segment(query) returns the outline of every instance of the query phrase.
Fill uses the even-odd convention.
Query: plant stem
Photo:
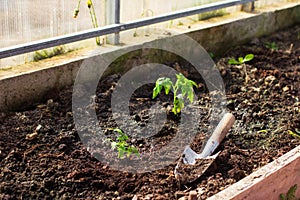
[[[173,91],[173,95],[174,93],[173,98],[173,102],[175,102],[177,94],[177,88],[175,88],[175,87],[172,83]]]
[[[77,6],[74,11],[73,14],[73,18],[77,18],[79,12],[79,8],[80,6],[81,0],[79,0]]]
[[[93,25],[94,28],[98,28],[97,18],[96,15],[94,7],[94,4],[92,0],[90,0],[91,2],[91,6],[89,8],[90,13]],[[96,43],[97,45],[101,45],[100,41],[100,37],[96,37]]]
[[[78,0],[77,9],[79,10],[80,5],[81,1],[82,0]]]
[[[178,87],[175,87],[172,83],[173,91],[173,105],[175,110],[175,104],[177,96],[177,93]],[[176,109],[177,109],[177,108],[176,107]],[[176,110],[176,112],[177,112],[177,111]],[[175,114],[176,114],[176,113],[175,112]]]
[[[241,64],[243,65],[243,69],[245,74],[245,83],[247,84],[249,80],[249,77],[247,71],[246,64],[245,63]]]

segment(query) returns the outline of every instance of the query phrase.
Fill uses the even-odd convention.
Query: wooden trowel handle
[[[232,126],[235,120],[234,116],[230,113],[226,113],[221,120],[215,129],[211,136],[206,143],[200,155],[200,158],[206,158],[206,157],[211,155],[221,142],[224,138],[229,130]]]
[[[210,137],[207,141],[199,157],[202,158],[206,158],[206,157],[211,155],[219,145],[224,138],[227,133],[233,124],[235,120],[233,115],[230,113],[226,113],[223,117],[214,131]]]
[[[230,113],[226,113],[221,120],[216,128],[212,134],[210,138],[211,139],[218,142],[219,144],[222,141],[234,123],[235,119],[235,117]]]

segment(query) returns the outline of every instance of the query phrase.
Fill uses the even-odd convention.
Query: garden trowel
[[[188,146],[185,149],[181,158],[178,162],[175,168],[175,176],[181,181],[179,182],[183,184],[195,181],[197,179],[202,175],[215,160],[219,153],[212,156],[211,155],[219,145],[226,135],[234,123],[235,119],[231,113],[226,113],[221,120],[210,137],[205,144],[204,148],[200,154],[198,154],[194,151]]]

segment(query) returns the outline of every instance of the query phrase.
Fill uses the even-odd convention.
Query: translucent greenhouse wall
[[[79,14],[77,18],[73,18],[73,12],[77,5],[78,0],[53,0],[49,1],[31,0],[0,0],[0,36],[1,40],[0,44],[0,48],[11,46],[37,40],[43,39],[75,32],[88,29],[93,28],[90,15],[85,0],[81,1],[80,10]],[[173,11],[219,1],[217,0],[155,0],[121,0],[121,12],[120,21],[125,22],[146,17],[153,16]],[[94,3],[99,26],[104,26],[113,20],[110,20],[112,13],[109,13],[109,4],[113,0],[93,0]],[[4,67],[12,65],[16,65],[35,60],[34,52],[29,54],[17,56],[0,60],[0,67]],[[73,49],[88,45],[95,45],[93,40],[87,41],[69,45],[64,45],[64,52]],[[177,24],[181,20],[173,20],[175,21],[157,24],[153,26],[163,28],[169,28]],[[267,4],[272,4],[278,2],[285,2],[289,0],[260,0],[255,3],[259,6]],[[234,12],[240,10],[241,6],[236,6],[221,10],[224,12]],[[195,21],[202,19],[204,15],[196,15],[189,18]]]

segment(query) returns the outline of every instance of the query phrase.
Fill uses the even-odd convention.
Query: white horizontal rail
[[[96,28],[74,33],[45,39],[8,47],[0,49],[0,59],[18,55],[35,51],[48,48],[70,43],[82,40],[93,38],[99,36],[110,34],[145,26],[166,21],[197,14],[237,5],[244,4],[256,1],[254,0],[224,0],[226,1],[221,1],[204,5],[194,7],[177,11],[171,12],[153,17],[149,17],[121,24],[123,23],[104,26],[105,27]]]

